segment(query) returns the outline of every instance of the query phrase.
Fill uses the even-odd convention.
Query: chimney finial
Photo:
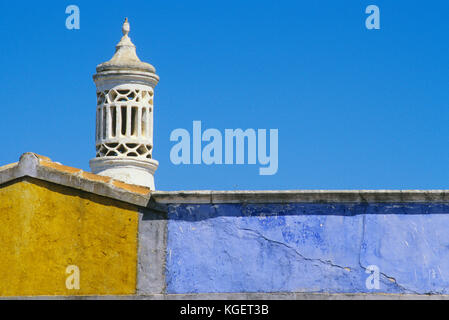
[[[125,18],[125,22],[123,24],[122,28],[122,32],[124,36],[128,36],[128,35],[130,31],[130,25],[128,21],[128,18]]]

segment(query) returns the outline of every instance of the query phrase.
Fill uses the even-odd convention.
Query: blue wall
[[[429,203],[385,203],[329,204],[291,203],[287,204],[177,204],[169,205],[167,260],[167,293],[238,292],[337,292],[434,293],[449,294],[449,204]],[[367,289],[365,282],[369,275],[365,272],[368,265],[376,265],[380,271],[380,289]]]

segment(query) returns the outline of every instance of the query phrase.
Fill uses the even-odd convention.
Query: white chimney
[[[154,88],[159,80],[152,65],[140,61],[136,54],[136,48],[128,36],[130,28],[127,18],[122,27],[123,36],[116,47],[116,51],[112,59],[97,66],[97,73],[93,77],[97,90],[96,137],[96,158],[90,160],[90,166],[93,173],[111,177],[127,183],[146,186],[155,191],[154,174],[158,166],[158,162],[152,158],[153,144],[153,108]]]

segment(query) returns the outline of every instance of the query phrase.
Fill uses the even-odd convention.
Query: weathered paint
[[[136,290],[137,246],[138,215],[136,207],[111,199],[31,178],[25,178],[0,186],[0,296],[53,295],[85,295],[134,294]],[[66,289],[66,269],[68,265],[77,265],[80,270],[80,290],[70,290]]]
[[[264,298],[286,295],[316,293],[364,296],[406,297],[410,294],[428,294],[439,297],[449,293],[449,204],[435,199],[413,202],[339,202],[339,195],[333,195],[335,202],[310,203],[304,202],[285,202],[281,204],[265,204],[235,199],[235,203],[190,204],[193,198],[186,199],[190,203],[147,203],[146,208],[77,189],[27,177],[1,184],[0,192],[0,296],[111,295],[129,295],[133,297],[160,298],[205,297],[204,293],[214,293],[222,297],[251,297],[255,294],[265,294]],[[68,290],[65,285],[67,265],[77,265],[81,271],[81,290]],[[377,265],[381,272],[379,289],[368,289],[365,283],[368,275],[365,271],[369,265]],[[56,173],[46,172],[50,178]],[[168,208],[168,215],[162,211]]]
[[[433,202],[425,203],[337,203],[243,204],[169,204],[167,244],[167,293],[242,292],[275,292],[382,293],[449,294],[449,204]],[[365,272],[368,265],[377,265],[380,271],[380,289],[367,289],[365,282],[369,275]]]
[[[140,208],[139,213],[139,238],[138,275],[137,292],[142,295],[155,294],[161,294],[165,292],[165,263],[166,241],[167,215],[163,213],[144,208]]]

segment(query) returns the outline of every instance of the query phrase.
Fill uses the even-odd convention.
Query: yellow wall
[[[30,178],[0,186],[0,296],[49,295],[134,294],[136,285],[138,215],[136,207],[117,201],[96,195]],[[70,290],[66,288],[66,280],[70,275],[65,272],[68,265],[77,265],[80,271],[80,290]]]

